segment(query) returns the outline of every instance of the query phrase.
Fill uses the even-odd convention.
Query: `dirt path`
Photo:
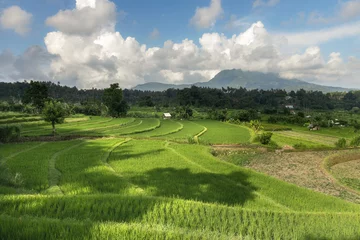
[[[323,193],[341,198],[353,202],[360,203],[360,196],[347,190],[347,189],[333,181],[323,170],[321,167],[325,158],[339,152],[336,151],[324,151],[320,152],[285,152],[281,154],[271,153],[266,154],[266,156],[262,155],[252,160],[246,167],[262,172],[288,182]]]

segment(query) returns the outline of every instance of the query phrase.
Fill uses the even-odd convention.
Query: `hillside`
[[[350,91],[348,89],[337,87],[324,86],[310,83],[303,81],[295,79],[290,80],[279,77],[277,74],[271,73],[263,73],[259,72],[243,71],[239,69],[235,69],[231,70],[224,70],[217,74],[214,78],[207,82],[200,83],[196,83],[192,84],[192,85],[200,87],[218,88],[218,89],[222,88],[231,87],[236,88],[243,87],[249,89],[261,89],[265,90],[274,89],[283,89],[287,91],[295,91],[300,89],[316,91],[329,92],[334,92],[341,91],[339,92]],[[151,91],[163,91],[170,88],[179,89],[190,87],[191,84],[176,85],[172,84],[166,84],[154,82],[149,82],[135,87],[134,90]]]
[[[242,166],[236,158],[238,154],[257,155],[263,164],[283,161],[284,166],[292,153],[300,158],[304,165],[320,166],[324,159],[319,159],[312,165],[313,152],[287,152],[280,155],[256,145],[247,148],[251,142],[252,130],[245,126],[210,120],[162,120],[154,118],[115,118],[76,116],[57,126],[59,136],[71,138],[78,137],[67,141],[45,141],[51,130],[50,124],[39,121],[35,124],[23,122],[23,136],[42,137],[40,141],[0,144],[0,239],[196,239],[360,239],[360,206],[356,201],[350,202],[342,199],[349,191],[330,180],[328,175],[318,175],[319,171],[297,171],[298,165],[293,165],[291,175],[301,174],[315,181],[325,181],[324,190],[334,183],[341,191],[341,196],[320,193],[264,174]],[[330,137],[312,135],[311,140],[323,141]],[[229,144],[240,147],[229,156]],[[337,161],[337,151],[332,151],[326,155]],[[358,159],[359,151],[350,150],[354,159]],[[208,144],[219,144],[216,150]],[[198,144],[189,144],[189,137],[193,142]],[[8,114],[9,120],[14,118]]]

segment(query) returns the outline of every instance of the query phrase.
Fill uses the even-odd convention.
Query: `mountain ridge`
[[[327,92],[340,92],[349,91],[352,89],[346,88],[336,87],[320,85],[296,79],[285,79],[278,76],[280,75],[273,73],[264,73],[252,71],[243,71],[240,69],[232,69],[230,70],[224,70],[220,72],[213,78],[207,82],[201,82],[190,84],[182,84],[178,85],[174,84],[168,84],[156,82],[150,82],[138,85],[133,88],[134,90],[151,91],[164,91],[170,88],[179,89],[188,88],[192,86],[215,88],[225,88],[230,87],[235,88],[260,89],[266,90],[273,89],[282,89],[289,91],[302,89],[307,90]]]

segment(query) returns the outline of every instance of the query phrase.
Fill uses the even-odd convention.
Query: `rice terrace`
[[[209,240],[360,240],[360,44],[360,0],[319,0],[315,1],[281,0],[187,0],[179,1],[107,0],[0,0],[0,240]]]

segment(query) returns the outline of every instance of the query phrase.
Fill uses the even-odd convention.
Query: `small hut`
[[[164,113],[163,115],[163,119],[171,119],[171,117],[172,117],[170,113]]]

